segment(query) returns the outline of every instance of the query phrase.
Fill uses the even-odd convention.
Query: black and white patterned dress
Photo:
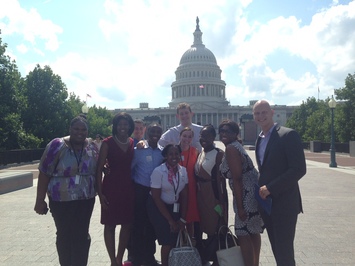
[[[233,195],[233,207],[235,214],[235,234],[238,236],[242,236],[261,233],[263,230],[263,222],[261,217],[258,211],[258,204],[256,200],[254,195],[255,191],[255,184],[258,180],[258,173],[254,166],[252,161],[246,152],[243,147],[237,140],[229,144],[233,146],[240,152],[242,159],[242,172],[243,194],[242,199],[244,208],[248,215],[248,217],[245,221],[241,221],[238,215],[237,208],[236,199]],[[226,158],[226,154],[225,153],[220,166],[220,171],[223,176],[228,179],[230,187],[234,194],[233,186],[233,182],[231,174]]]

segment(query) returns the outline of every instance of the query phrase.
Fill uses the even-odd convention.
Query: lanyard
[[[73,149],[74,154],[77,162],[77,173],[79,173],[79,168],[81,161],[83,153],[84,143],[82,145],[81,150],[79,155],[77,155],[73,145],[72,146],[72,142],[69,140],[71,145]]]
[[[175,188],[175,184],[174,179],[176,180],[176,178],[174,178],[172,182],[172,184],[174,189],[175,199],[176,202],[177,198],[177,190],[178,192],[180,178],[179,171],[177,173],[178,177],[177,178],[177,185]],[[174,176],[176,177],[176,175]]]
[[[179,187],[180,177],[179,170],[177,167],[177,177],[176,179],[176,174],[173,170],[173,168],[166,163],[166,166],[168,170],[168,178],[169,184],[170,182],[173,187],[175,196],[175,202],[177,198],[177,192]],[[174,180],[178,181],[177,182],[177,186],[175,186],[175,182]]]

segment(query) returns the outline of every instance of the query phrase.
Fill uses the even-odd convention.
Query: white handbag
[[[218,249],[216,252],[217,258],[219,265],[220,266],[244,266],[243,256],[242,255],[240,247],[237,244],[236,240],[236,236],[234,236],[231,230],[225,225],[224,225],[220,227],[218,233],[218,237],[221,233],[221,229],[226,231],[225,238],[225,249],[221,248],[221,238],[223,241],[223,238],[217,237],[219,238]],[[233,244],[230,243],[229,239],[232,239]]]
[[[201,258],[200,257],[199,253],[195,247],[193,247],[191,240],[186,230],[186,229],[180,231],[177,239],[176,247],[170,250],[169,257],[168,265],[171,266],[202,266]],[[187,245],[184,246],[183,235],[184,235],[186,241],[185,241]]]

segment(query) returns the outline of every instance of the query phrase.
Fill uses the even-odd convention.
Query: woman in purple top
[[[47,193],[49,201],[49,207],[57,229],[57,235],[56,244],[60,265],[87,265],[90,244],[89,225],[95,201],[95,173],[98,156],[98,151],[96,145],[87,138],[88,132],[88,127],[86,119],[82,116],[78,116],[72,120],[69,129],[70,135],[62,138],[53,139],[47,146],[40,161],[36,201],[34,209],[38,214],[46,214],[48,210],[47,204],[45,200]]]

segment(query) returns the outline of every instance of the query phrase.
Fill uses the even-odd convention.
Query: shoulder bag
[[[219,246],[217,251],[216,254],[219,265],[220,266],[244,266],[244,263],[240,247],[237,244],[236,237],[229,228],[229,227],[224,225],[220,227],[218,232],[218,236],[225,233],[225,237],[221,238],[219,237]],[[232,245],[230,242],[231,238],[232,240]],[[223,244],[224,244],[225,248],[223,248]],[[225,241],[225,243],[220,242]]]

